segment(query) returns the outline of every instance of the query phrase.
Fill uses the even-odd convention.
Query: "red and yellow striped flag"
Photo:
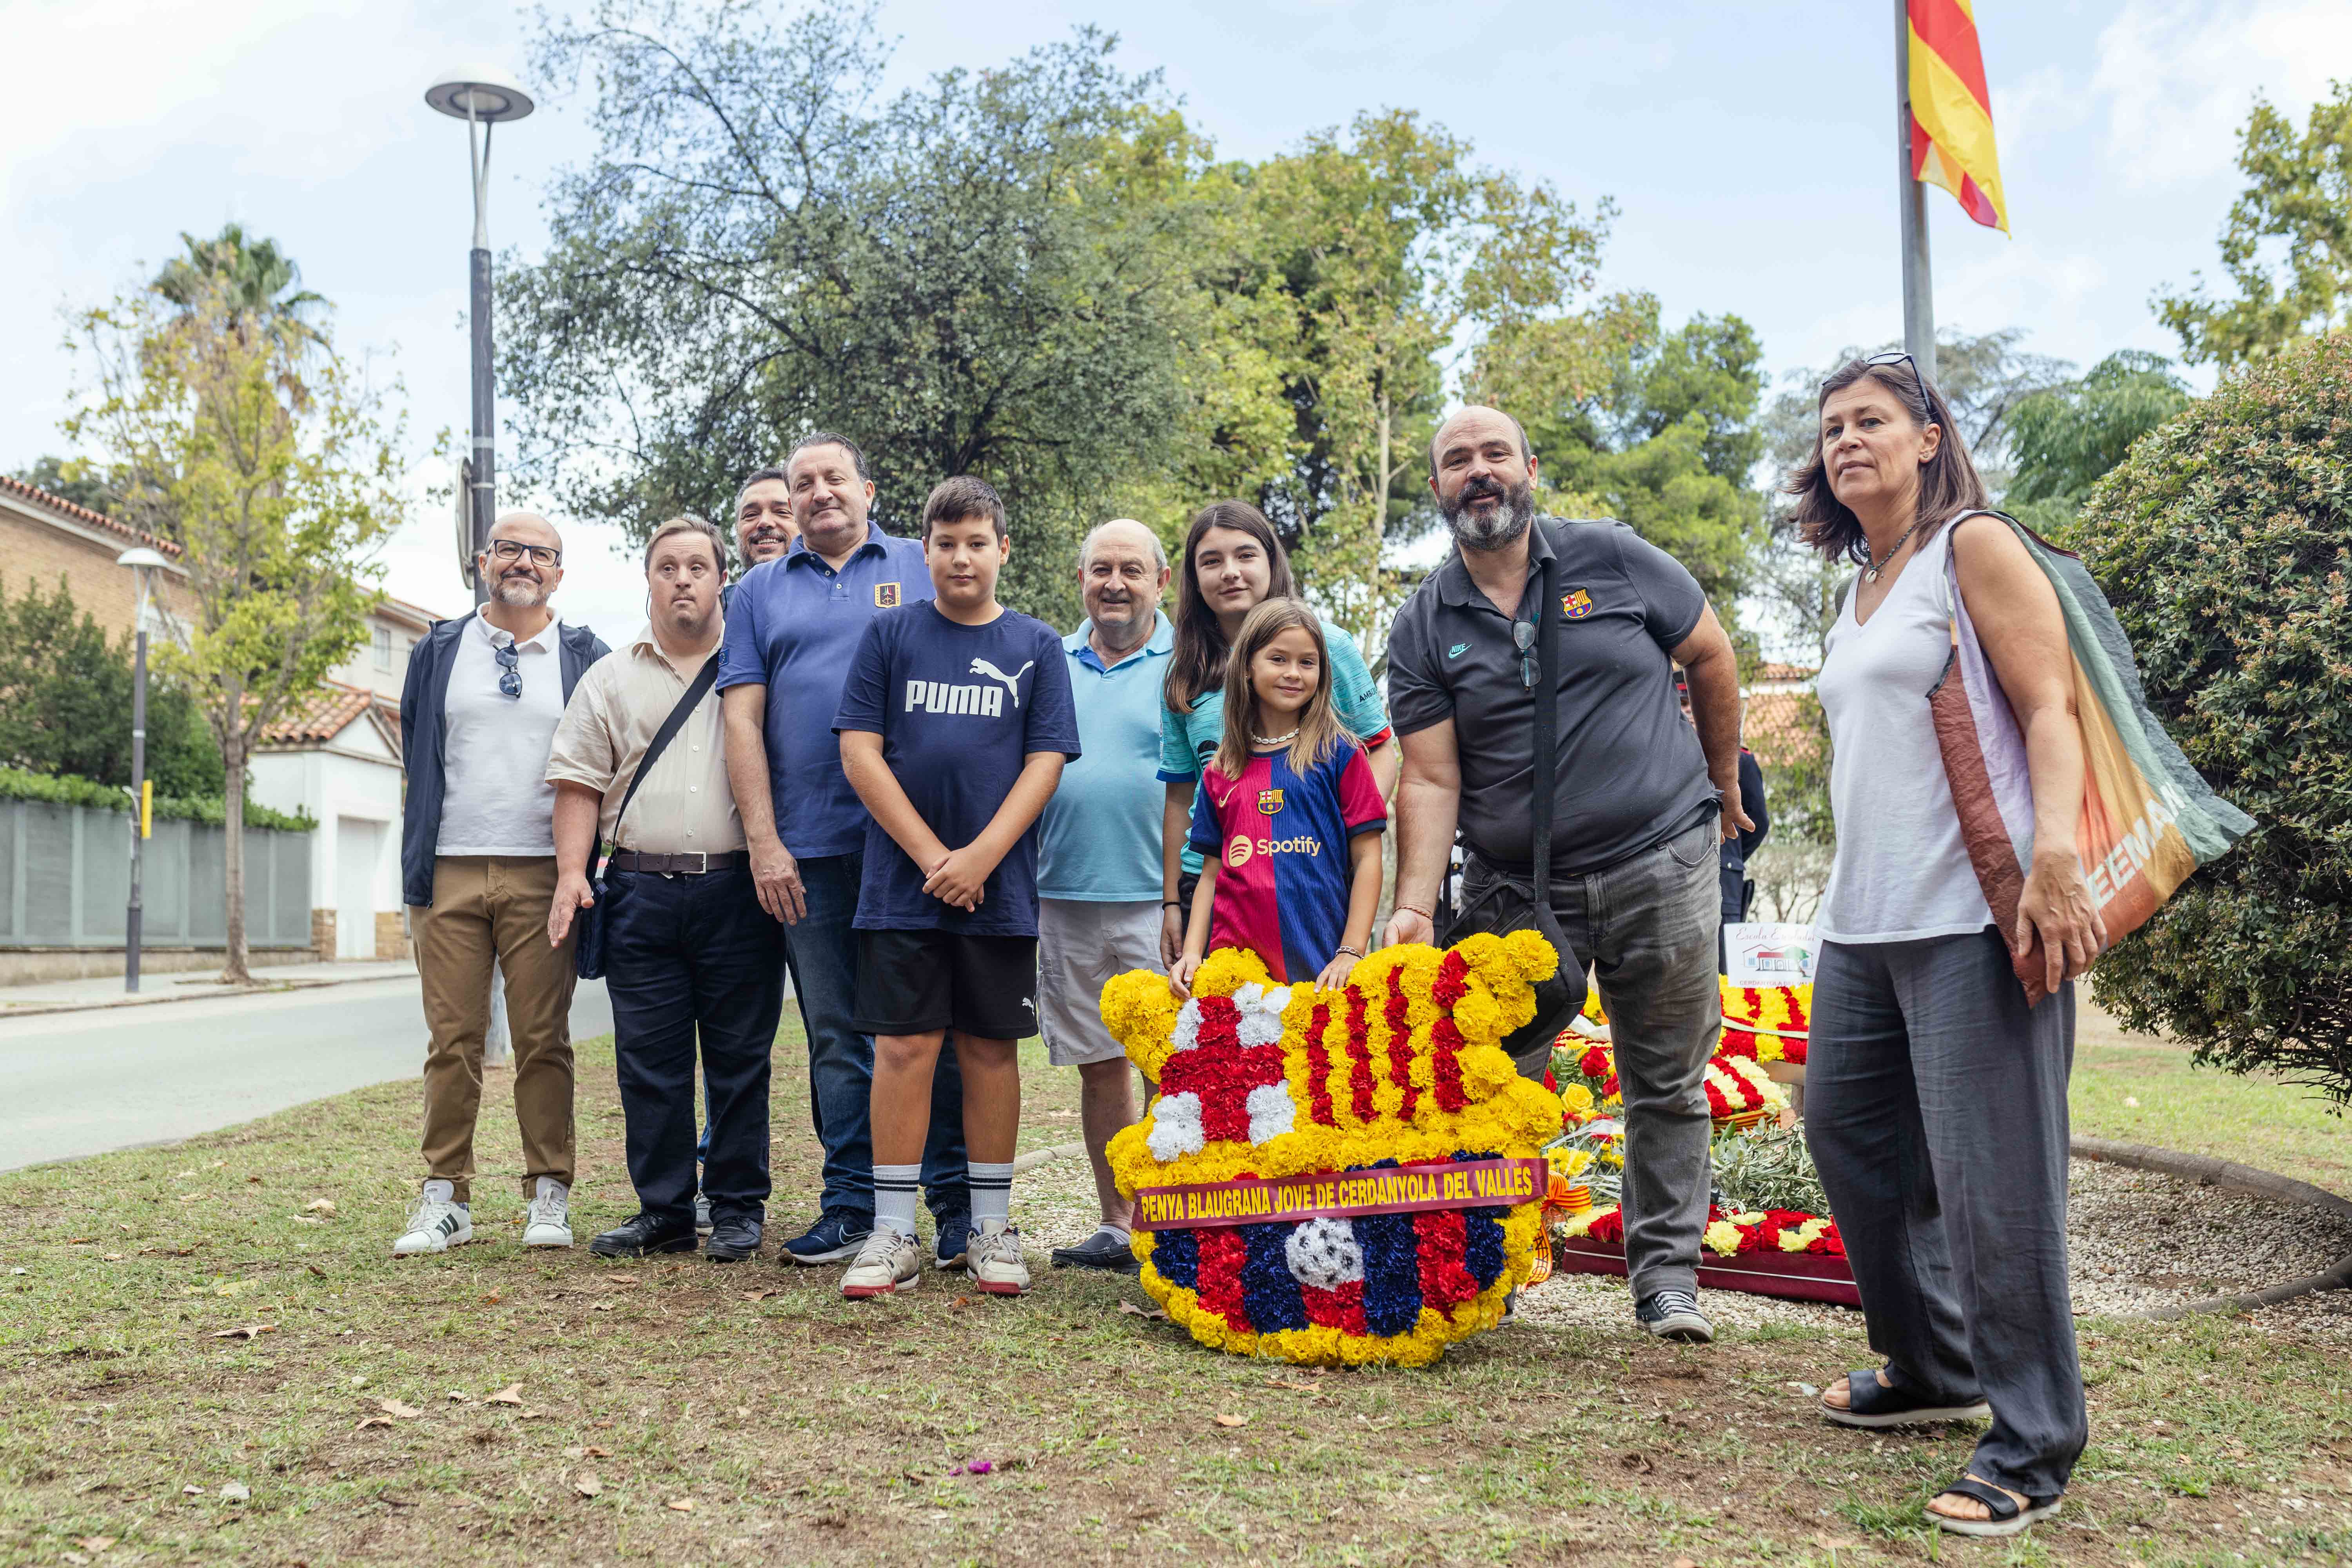
[[[1915,178],[1947,189],[1976,223],[2009,232],[1986,80],[1971,0],[1906,0],[1912,173]]]

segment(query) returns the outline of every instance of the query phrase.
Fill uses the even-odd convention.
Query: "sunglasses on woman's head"
[[[1898,364],[1908,365],[1916,380],[1925,386],[1925,377],[1920,374],[1916,359],[1906,350],[1890,350],[1868,357],[1861,362],[1865,369],[1890,368]],[[1825,379],[1822,389],[1826,392],[1828,384]]]

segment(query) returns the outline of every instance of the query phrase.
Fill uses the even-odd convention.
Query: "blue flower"
[[[1198,1289],[1199,1253],[1197,1235],[1187,1229],[1160,1231],[1150,1257],[1154,1268],[1171,1286],[1192,1289]]]
[[[1288,1268],[1286,1244],[1295,1225],[1291,1222],[1271,1222],[1241,1226],[1247,1255],[1241,1276],[1244,1308],[1255,1332],[1309,1328],[1298,1283]]]

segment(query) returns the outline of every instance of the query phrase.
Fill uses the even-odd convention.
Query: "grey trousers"
[[[1572,965],[1594,973],[1610,1022],[1623,1105],[1625,1165],[1622,1209],[1629,1281],[1636,1301],[1664,1289],[1695,1289],[1699,1247],[1709,1205],[1711,1124],[1703,1072],[1719,1040],[1720,1020],[1717,942],[1720,925],[1717,818],[1711,816],[1655,847],[1590,876],[1552,879],[1549,901],[1573,950]],[[1465,871],[1463,901],[1469,908],[1493,877],[1475,857]],[[1517,1063],[1523,1075],[1539,1079],[1548,1063],[1551,1042],[1546,1037]]]
[[[1990,928],[1970,935],[1906,942],[1822,945],[1818,963],[1806,1085],[1806,1132],[1858,1284],[1872,1343],[1895,1387],[1944,1403],[1990,1402],[1994,1418],[1969,1468],[1988,1481],[2035,1498],[2062,1494],[2088,1432],[2071,1305],[2067,1256],[2068,1103],[2074,1020],[2072,984],[2029,1011],[2000,935]]]

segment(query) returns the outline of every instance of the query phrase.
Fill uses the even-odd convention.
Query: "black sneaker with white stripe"
[[[1645,1297],[1636,1306],[1636,1319],[1643,1328],[1654,1337],[1693,1343],[1708,1343],[1715,1337],[1711,1321],[1701,1311],[1694,1293],[1677,1289],[1665,1289]]]

